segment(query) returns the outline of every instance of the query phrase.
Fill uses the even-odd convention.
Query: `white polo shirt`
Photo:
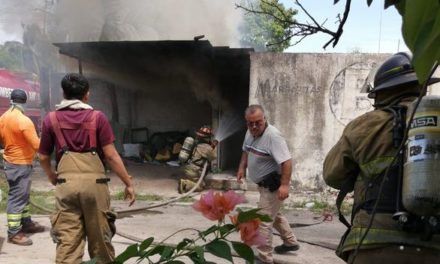
[[[249,130],[247,131],[243,145],[242,150],[247,152],[248,156],[247,164],[249,177],[253,182],[258,183],[267,175],[275,171],[280,172],[282,163],[292,158],[286,142],[281,133],[278,129],[271,125],[268,126],[260,137],[255,138],[250,134]]]

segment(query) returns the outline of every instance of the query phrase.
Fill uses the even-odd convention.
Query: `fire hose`
[[[147,206],[131,209],[119,210],[115,212],[120,215],[136,213],[159,207],[161,207],[177,201],[192,195],[194,191],[198,188],[204,179],[207,171],[208,163],[205,163],[202,170],[201,175],[196,184],[188,192],[184,193],[179,196],[169,199],[163,202]],[[315,223],[310,224],[306,224],[290,223],[290,226],[297,228],[310,226],[320,224],[326,221],[332,221],[332,216],[328,214],[324,214],[323,220]],[[139,238],[135,236],[122,232],[116,230],[116,234],[122,237],[135,242],[142,242],[144,239]],[[53,210],[42,206],[38,204],[32,200],[30,200],[30,204],[36,208],[44,212],[49,213],[53,213]],[[317,243],[304,240],[298,239],[298,241],[328,249],[334,250],[335,248]],[[169,246],[177,246],[171,244]],[[277,236],[279,234],[273,233]]]

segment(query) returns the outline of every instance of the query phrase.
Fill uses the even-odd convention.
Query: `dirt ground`
[[[190,207],[191,203],[178,202],[151,210],[140,214],[130,215],[117,220],[117,227],[118,231],[143,239],[153,236],[158,242],[178,230],[189,227],[203,230],[215,223],[206,219]],[[294,228],[294,232],[301,243],[301,250],[285,255],[274,255],[276,263],[309,264],[344,263],[335,256],[333,248],[335,248],[344,230],[344,226],[335,217],[333,221],[305,227]],[[130,162],[126,165],[129,172],[135,179],[135,185],[137,193],[158,195],[166,199],[178,196],[176,189],[179,172],[178,168],[162,165],[137,164]],[[33,246],[25,247],[18,246],[4,242],[0,250],[0,263],[54,263],[55,245],[50,237],[49,232],[50,223],[47,215],[34,215],[33,219],[47,227],[46,232],[34,235],[31,237],[34,242]],[[285,210],[286,216],[291,223],[300,224],[310,224],[319,222],[322,218],[320,214],[315,214],[307,210]],[[53,189],[42,172],[40,167],[36,166],[33,178],[33,190],[47,191]],[[243,208],[255,208],[258,197],[258,193],[251,191],[245,191],[246,203],[239,205]],[[121,253],[126,247],[134,242],[116,235],[113,240],[117,255]],[[123,191],[123,184],[110,172],[111,181],[110,188],[112,193]],[[6,235],[6,214],[0,214],[0,237]],[[179,242],[185,237],[190,237],[195,234],[191,233],[180,233],[166,242],[173,243]],[[116,210],[127,209],[127,204],[122,201],[115,201],[111,204]],[[140,207],[152,204],[152,201],[137,201],[134,207]],[[208,255],[208,259],[216,263],[228,263],[227,261]],[[296,202],[295,195],[291,195],[287,204]],[[274,245],[282,243],[278,236],[274,236]],[[235,233],[230,239],[239,241],[239,237]],[[234,263],[244,263],[243,259],[234,259]],[[84,258],[86,260],[88,255],[86,250]],[[132,261],[128,263],[136,263]]]

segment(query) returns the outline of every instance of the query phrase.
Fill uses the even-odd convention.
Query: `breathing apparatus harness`
[[[396,153],[384,173],[377,191],[377,196],[371,209],[371,215],[368,225],[355,250],[350,263],[354,262],[364,240],[368,234],[372,226],[376,213],[381,210],[382,205],[381,201],[385,190],[390,187],[387,183],[390,182],[390,175],[397,169],[397,179],[395,187],[397,190],[395,200],[395,209],[393,219],[397,220],[399,225],[403,231],[421,233],[421,240],[430,240],[433,234],[440,234],[440,219],[435,216],[423,217],[425,216],[418,216],[407,211],[403,208],[402,201],[402,186],[404,155],[404,148],[410,127],[412,126],[406,126],[405,119],[401,108],[390,107],[387,110],[393,113],[394,118],[393,135],[393,145],[398,147]],[[344,238],[350,230],[351,226],[342,214],[340,209],[343,199],[349,191],[350,181],[342,187],[337,199],[336,203],[339,214],[339,220],[349,228],[344,235]],[[419,96],[415,102],[414,107],[410,115],[408,120],[412,121],[416,111],[423,97],[426,93],[428,84],[430,79],[437,68],[438,62],[432,69],[427,81],[423,85]],[[353,209],[352,216],[352,221],[355,213]],[[355,180],[351,179],[352,184]],[[407,109],[404,109],[405,114]]]
[[[202,157],[198,159],[193,159],[194,155],[197,150],[197,145],[204,143],[205,143],[191,137],[187,137],[186,139],[185,137],[184,143],[179,154],[179,161],[182,163],[191,163],[196,165],[200,167],[202,167],[205,159]],[[199,163],[202,161],[202,164]]]

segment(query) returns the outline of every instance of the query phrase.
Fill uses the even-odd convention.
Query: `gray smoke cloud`
[[[38,24],[39,26],[43,26],[45,13],[45,0],[35,0],[31,1],[25,0],[2,0],[0,3],[0,10],[1,14],[0,21],[0,27],[5,33],[14,37],[14,39],[21,39],[23,33],[23,29],[24,25],[33,24]]]
[[[235,8],[235,4],[238,0],[57,0],[0,0],[0,9],[2,16],[0,26],[3,31],[21,38],[25,30],[28,34],[26,38],[38,54],[44,49],[51,50],[55,48],[50,43],[61,42],[165,40],[190,40],[199,35],[205,35],[205,40],[209,40],[213,46],[223,46],[240,47],[240,27],[243,20],[243,12]],[[204,58],[189,58],[184,56],[167,62],[167,66],[158,67],[157,62],[135,62],[152,76],[160,77],[165,75],[185,78],[188,87],[199,101],[207,101],[215,108],[220,105],[227,105],[221,98],[216,79],[211,63]],[[85,75],[108,80],[125,88],[146,86],[151,80],[146,79],[144,75],[121,74],[121,69],[109,67],[101,68],[99,64],[83,63]],[[33,41],[37,39],[29,32],[42,32],[45,41]],[[59,63],[61,58],[55,58],[56,48],[52,55]],[[43,59],[50,56],[42,55]],[[70,63],[76,67],[76,62]],[[36,25],[40,30],[35,30]]]
[[[37,24],[47,32],[51,40],[55,42],[70,42],[107,40],[111,41],[130,40],[191,40],[195,36],[202,34],[216,46],[228,45],[237,47],[239,43],[239,26],[242,20],[242,12],[234,7],[236,0],[152,0],[145,1],[139,0],[29,0],[1,0],[0,5],[2,16],[0,22],[2,29],[9,33],[22,34],[22,25],[31,24]]]

